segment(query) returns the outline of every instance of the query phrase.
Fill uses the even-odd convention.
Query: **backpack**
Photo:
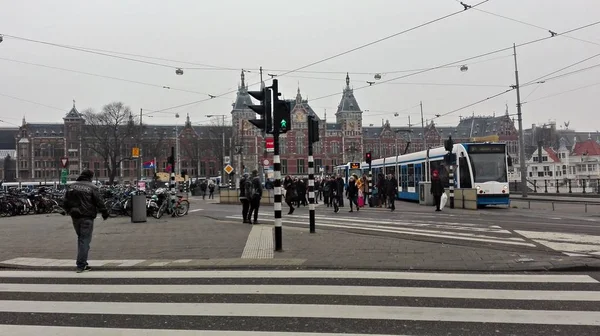
[[[251,200],[254,193],[252,180],[248,179],[246,179],[244,183],[244,193],[245,197],[249,200]]]

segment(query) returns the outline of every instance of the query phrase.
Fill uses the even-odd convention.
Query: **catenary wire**
[[[209,96],[211,94],[191,90],[183,89],[176,88],[169,85],[162,85],[138,81],[115,77],[104,75],[81,71],[52,66],[42,64],[23,61],[0,57],[0,61],[1,60],[23,64],[27,65],[40,67],[63,71],[81,74],[102,78],[109,79],[131,83],[171,90],[204,95]]]
[[[396,80],[408,77],[427,72],[438,69],[441,67],[450,65],[455,64],[460,64],[465,62],[469,60],[487,56],[493,54],[513,49],[512,45],[511,47],[502,48],[489,52],[475,56],[448,63],[438,66],[429,68],[424,70],[401,76],[392,78],[384,81],[377,82],[372,85],[368,85],[359,87],[353,90],[359,90],[373,86],[379,85]],[[537,39],[526,42],[516,45],[516,47],[520,47],[525,46],[547,40],[553,38],[553,36],[549,36]],[[594,25],[600,24],[600,20],[592,23],[572,29],[564,33],[569,33],[590,27]],[[331,94],[312,99],[313,101],[330,97],[340,94],[337,92],[332,94]]]
[[[350,53],[373,45],[392,38],[412,31],[434,23],[459,14],[465,12],[465,10],[460,10],[426,22],[399,32],[362,45],[351,49],[325,58],[280,74],[276,77],[282,77],[286,75],[330,60]],[[211,99],[205,99],[198,101],[182,104],[164,109],[163,111],[192,105],[204,102]],[[485,0],[471,6],[473,8],[481,5],[491,0]],[[226,92],[217,96],[223,96],[234,92]],[[260,83],[260,82],[249,85],[252,86]]]

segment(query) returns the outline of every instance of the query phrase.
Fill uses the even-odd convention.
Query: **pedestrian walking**
[[[260,205],[260,201],[262,197],[262,187],[260,179],[258,176],[258,170],[252,170],[252,176],[250,177],[251,181],[250,208],[248,215],[248,221],[250,221],[253,215],[254,219],[253,224],[258,224],[258,213]],[[250,195],[249,194],[246,190],[246,195]]]
[[[92,269],[88,264],[88,256],[92,237],[94,221],[100,211],[104,220],[108,219],[109,215],[103,200],[96,185],[92,183],[93,177],[93,172],[89,170],[84,170],[74,183],[69,186],[65,195],[64,206],[66,213],[71,216],[74,229],[77,235],[77,259],[76,261],[77,273],[81,273]]]
[[[248,174],[245,172],[239,184],[239,191],[240,189],[239,198],[242,205],[242,209],[243,223],[250,223],[250,220],[248,218],[248,214],[250,206],[250,200],[246,194],[246,190],[251,191],[251,181]],[[249,182],[250,186],[246,187]]]
[[[389,178],[389,184],[388,188],[390,208],[391,208],[391,212],[395,211],[395,201],[397,196],[398,190],[398,183],[394,175],[390,173]]]
[[[440,178],[439,173],[436,169],[432,173],[431,189],[430,191],[434,198],[436,209],[436,211],[441,211],[440,207],[441,205],[441,198],[445,191],[442,182]]]
[[[352,175],[349,179],[348,186],[346,191],[346,195],[349,201],[350,205],[350,211],[348,212],[353,212],[353,204],[356,205],[356,210],[359,211],[358,200],[358,189],[356,185],[356,181]]]
[[[209,199],[214,199],[215,184],[211,181],[211,182],[208,187],[209,189]]]
[[[207,189],[207,182],[205,181],[203,181],[200,186],[200,190],[202,194],[202,199],[205,200],[206,193]]]

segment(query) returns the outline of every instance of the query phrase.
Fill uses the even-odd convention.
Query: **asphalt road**
[[[342,271],[128,271],[121,272],[95,271],[78,275],[73,271],[0,271],[0,335],[36,335],[55,336],[88,335],[93,336],[134,335],[197,335],[199,330],[204,335],[300,335],[311,332],[315,335],[369,334],[376,335],[545,335],[600,335],[600,288],[598,274],[490,274]]]
[[[561,211],[535,210],[508,208],[488,208],[476,211],[449,209],[436,213],[430,208],[423,207],[413,203],[397,202],[397,208],[394,212],[380,208],[363,208],[357,212],[349,213],[347,205],[337,213],[321,204],[316,207],[316,225],[318,229],[346,230],[356,232],[462,245],[491,247],[499,249],[520,251],[533,249],[559,251],[568,255],[596,257],[600,258],[600,217],[593,214]],[[193,205],[203,209],[192,214],[211,217],[222,220],[241,221],[241,206],[209,203],[198,200]],[[307,227],[309,222],[308,207],[300,207],[291,215],[287,215],[287,206],[283,205],[283,223],[286,225]],[[260,211],[260,221],[266,224],[274,222],[273,206],[263,206]]]

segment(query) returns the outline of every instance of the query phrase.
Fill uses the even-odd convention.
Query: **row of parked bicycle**
[[[164,188],[159,188],[155,190],[140,190],[133,187],[117,186],[101,187],[100,191],[104,199],[105,205],[109,211],[110,217],[125,216],[132,216],[132,195],[146,195],[146,210],[147,216],[151,216],[157,218],[161,218],[165,213],[170,214],[174,217],[180,217],[188,214],[189,208],[189,202],[186,197],[177,195]],[[49,188],[41,188],[34,190],[19,190],[13,189],[0,194],[0,217],[17,216],[21,215],[42,214],[58,213],[65,214],[63,207],[64,196],[65,190],[56,190]]]
[[[39,214],[46,214],[56,212],[60,212],[62,209],[61,205],[64,197],[64,192],[55,190],[45,191],[40,192],[40,190],[26,191],[11,190],[0,194],[0,217],[16,216],[20,215]]]
[[[155,218],[161,218],[165,213],[170,214],[174,217],[181,217],[188,214],[189,208],[189,202],[186,197],[174,193],[164,188],[159,188],[153,191],[146,191],[131,187],[111,187],[101,189],[105,202],[107,208],[111,217],[122,216],[131,216],[133,208],[132,205],[132,196],[137,195],[146,195],[146,214]]]

